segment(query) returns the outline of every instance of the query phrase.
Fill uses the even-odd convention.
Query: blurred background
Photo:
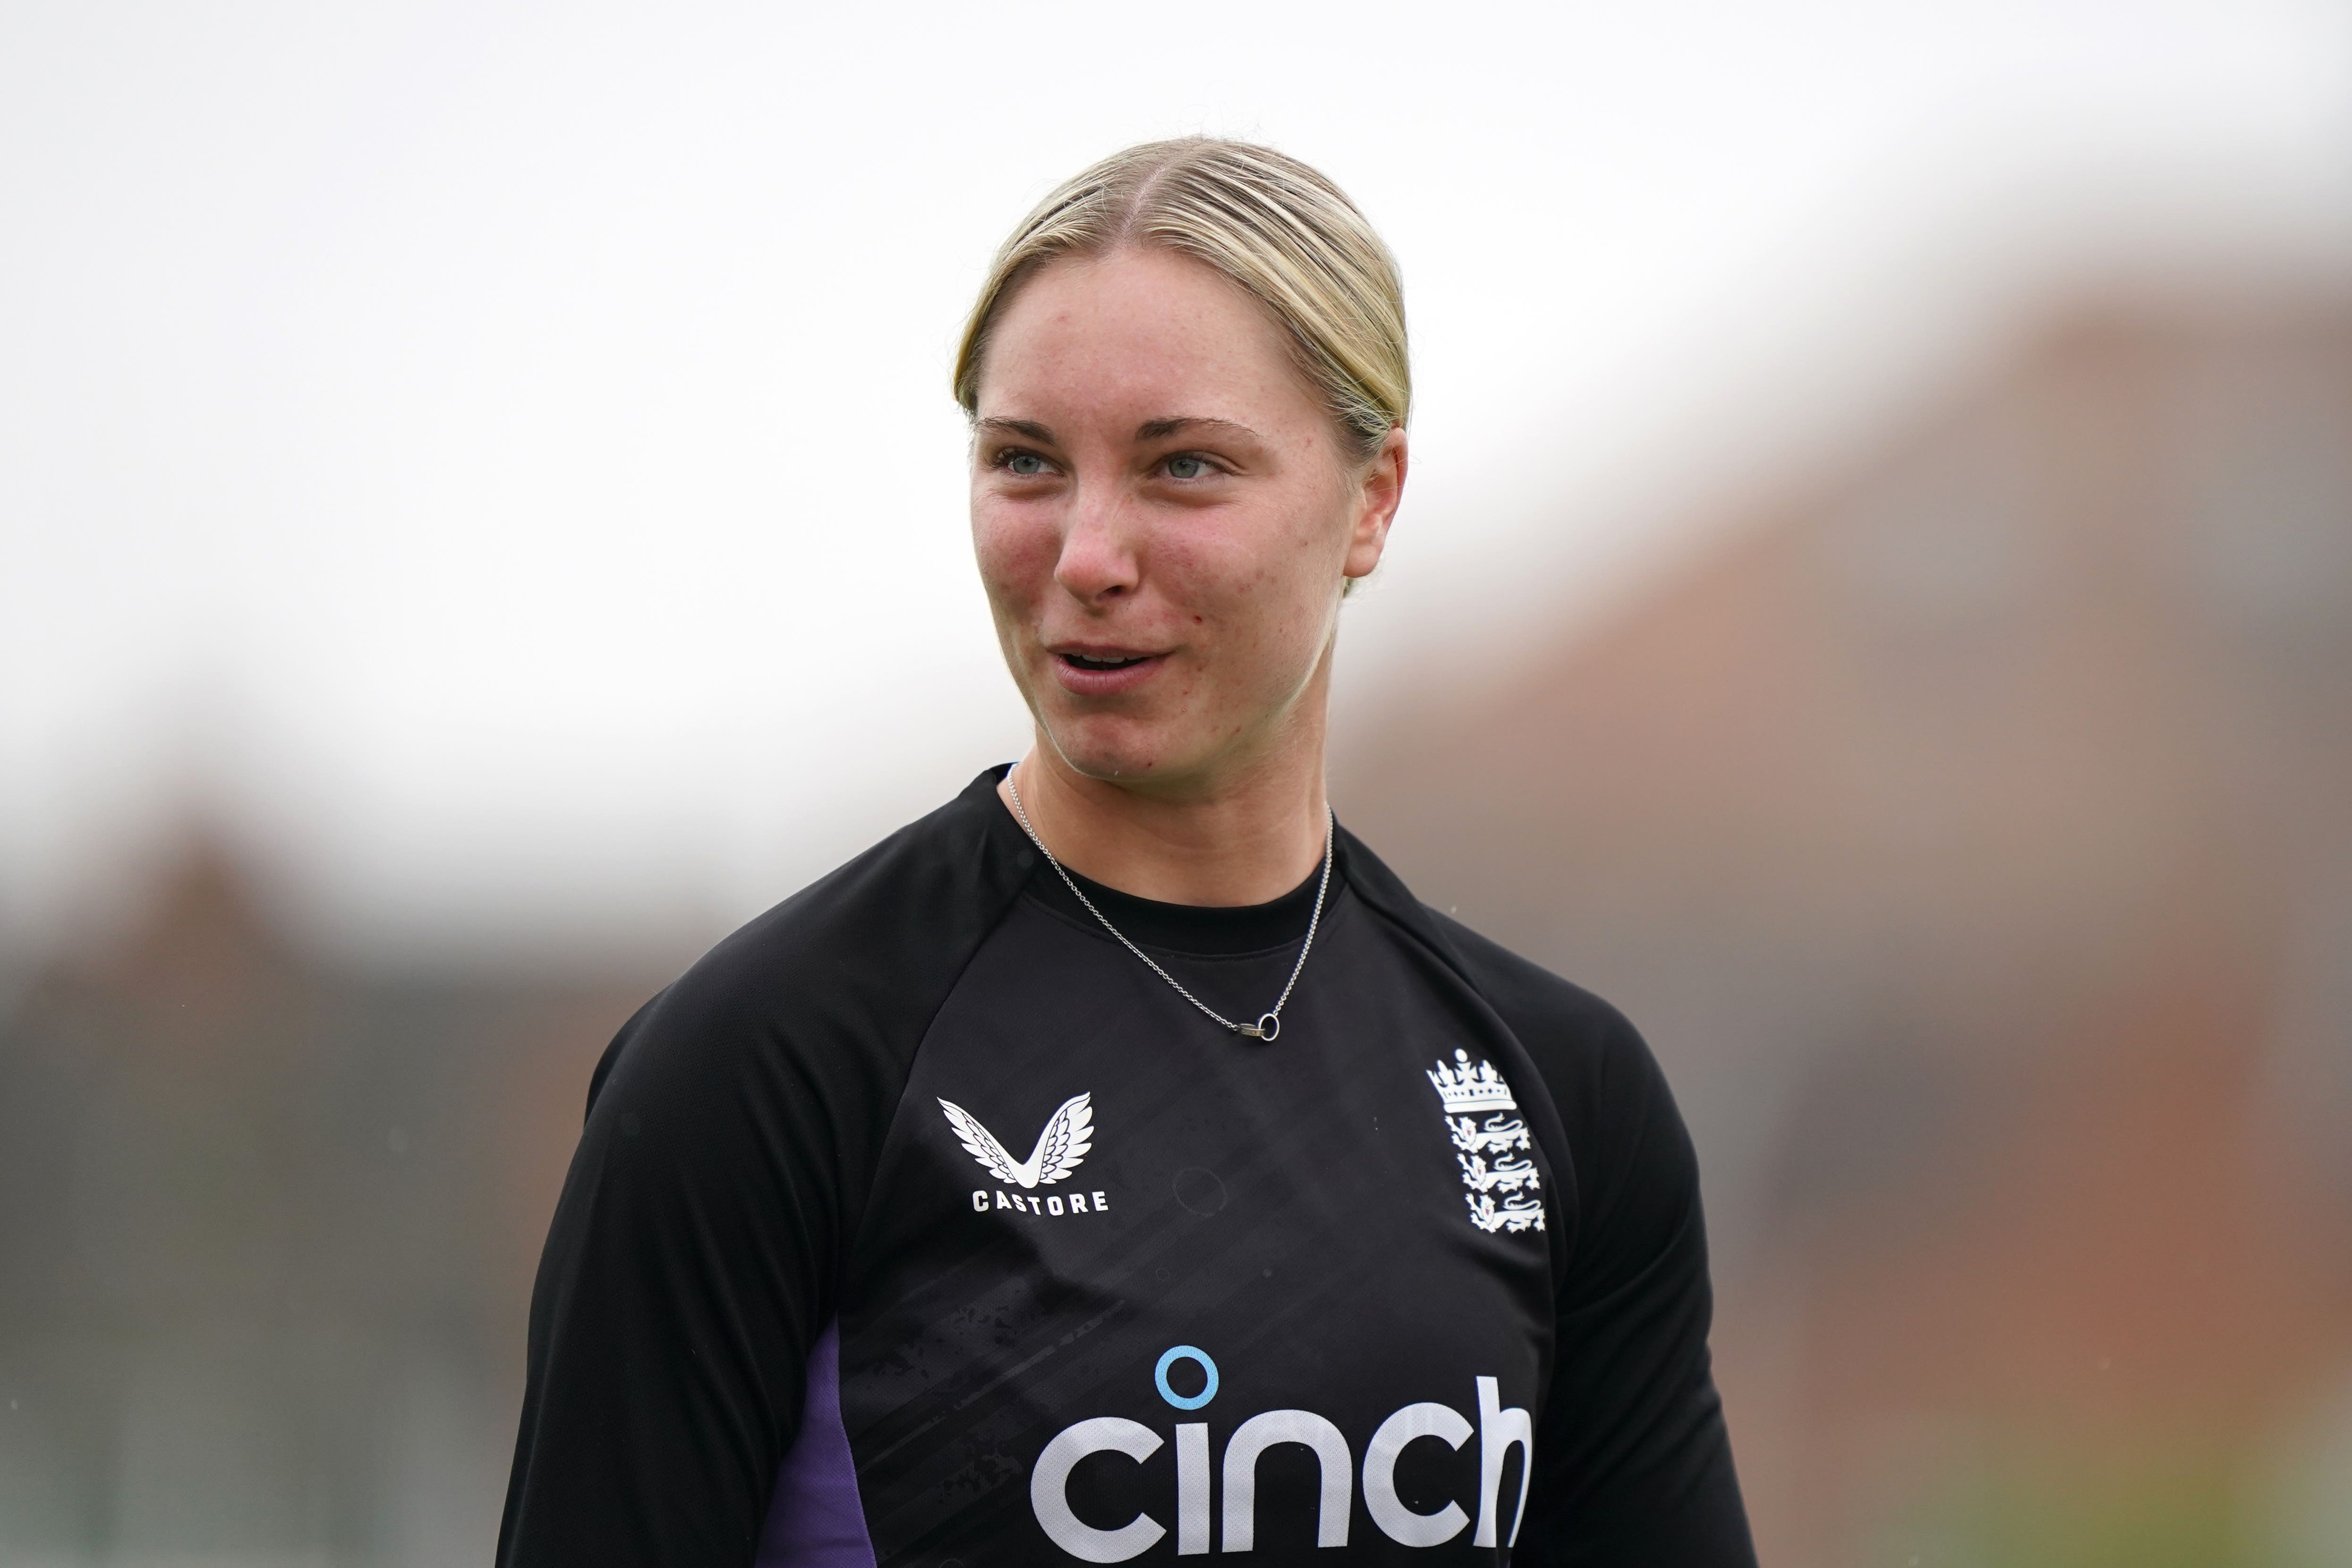
[[[487,1561],[514,1427],[527,1288],[595,1057],[620,1020],[705,944],[1025,743],[966,557],[961,425],[945,377],[967,297],[1003,230],[1060,176],[1127,142],[1199,130],[1268,140],[1326,168],[1366,206],[1405,267],[1418,376],[1413,484],[1387,565],[1346,612],[1333,783],[1339,811],[1433,901],[1624,1005],[1663,1057],[1701,1146],[1718,1268],[1718,1366],[1761,1548],[1773,1568],[2312,1568],[2352,1563],[2352,6],[2291,0],[1492,6],[877,7],[36,5],[0,14],[0,1563],[452,1565]]]

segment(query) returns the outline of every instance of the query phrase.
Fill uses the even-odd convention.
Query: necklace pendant
[[[1262,1016],[1256,1024],[1240,1026],[1239,1033],[1270,1044],[1278,1037],[1280,1023],[1279,1016],[1272,1012]]]

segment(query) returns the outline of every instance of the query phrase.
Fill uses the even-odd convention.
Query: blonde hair
[[[1128,246],[1157,247],[1193,257],[1254,296],[1286,331],[1299,369],[1328,406],[1352,457],[1367,460],[1408,416],[1412,393],[1401,282],[1393,257],[1340,188],[1318,171],[1270,148],[1233,141],[1193,137],[1140,144],[1114,154],[1063,184],[1032,211],[998,251],[966,325],[955,365],[953,393],[968,415],[976,414],[980,374],[994,321],[1026,279],[1062,257],[1098,257]]]

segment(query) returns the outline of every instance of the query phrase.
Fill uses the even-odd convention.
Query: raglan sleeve
[[[596,1068],[583,1132],[563,1185],[536,1279],[529,1322],[525,1398],[498,1550],[499,1568],[741,1568],[753,1561],[781,1461],[802,1421],[809,1353],[829,1320],[841,1202],[843,1092],[756,986],[706,959],[626,1024]]]
[[[1753,1568],[1756,1560],[1707,1349],[1713,1302],[1696,1152],[1664,1077],[1647,1045],[1622,1014],[1592,995],[1557,982],[1563,993],[1524,1027],[1545,1037],[1529,1042],[1552,1090],[1573,1162],[1580,1215],[1566,1286],[1559,1300],[1554,1372],[1537,1439],[1535,1500],[1518,1560],[1563,1568]]]
[[[1756,1559],[1708,1352],[1713,1300],[1696,1152],[1661,1068],[1635,1027],[1610,1004],[1435,911],[1426,911],[1471,982],[1522,1043],[1549,1094],[1562,1145],[1551,1151],[1575,1207],[1564,1278],[1557,1300],[1553,1373],[1536,1435],[1527,1516],[1512,1562],[1551,1568],[1754,1568]]]

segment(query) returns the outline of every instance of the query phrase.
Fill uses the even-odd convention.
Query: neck
[[[1326,849],[1328,811],[1322,769],[1322,727],[1318,721],[1270,753],[1181,792],[1139,790],[1081,774],[1063,759],[1042,733],[1008,778],[1040,840],[1069,869],[1122,892],[1171,904],[1234,907],[1268,902],[1292,890],[1316,870]],[[1000,796],[1011,806],[1010,792],[1000,784]]]

